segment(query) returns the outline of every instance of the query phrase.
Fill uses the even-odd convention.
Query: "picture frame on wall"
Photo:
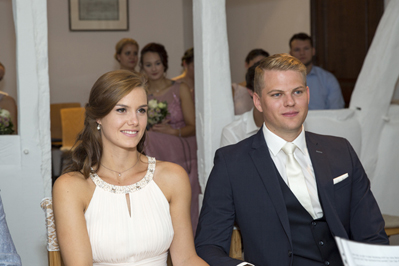
[[[128,0],[69,0],[69,23],[71,31],[125,31],[129,30],[128,4]]]

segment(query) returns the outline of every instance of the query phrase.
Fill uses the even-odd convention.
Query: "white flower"
[[[166,108],[167,104],[166,106],[166,103],[162,102],[161,101],[158,105],[159,108],[162,109]]]
[[[154,109],[158,106],[156,105],[158,105],[157,100],[153,99],[149,101],[148,104],[149,108]]]
[[[8,110],[2,109],[0,109],[0,116],[8,118],[10,118],[10,114]]]

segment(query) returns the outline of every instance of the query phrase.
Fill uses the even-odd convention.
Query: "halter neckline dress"
[[[93,266],[162,266],[166,266],[168,251],[172,241],[174,233],[169,208],[169,203],[161,190],[153,179],[156,163],[156,159],[148,156],[148,168],[144,177],[136,183],[126,186],[119,186],[110,184],[104,181],[93,171],[90,176],[96,187],[89,205],[85,213],[86,223],[91,245],[93,257]],[[127,201],[128,199],[130,204],[130,213]]]

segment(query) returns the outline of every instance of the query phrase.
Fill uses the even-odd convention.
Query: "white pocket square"
[[[334,185],[344,180],[348,177],[348,173],[346,173],[333,179],[333,181]]]

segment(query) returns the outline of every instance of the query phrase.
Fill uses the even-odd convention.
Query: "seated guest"
[[[120,69],[125,69],[133,72],[137,72],[136,71],[135,69],[138,62],[138,56],[139,46],[137,42],[133,39],[129,38],[123,38],[116,44],[115,49],[115,53],[114,58],[118,61],[120,65]]]
[[[2,80],[5,73],[5,68],[0,61],[0,82]]]
[[[119,265],[166,266],[169,249],[173,265],[207,265],[195,252],[189,212],[190,200],[190,186],[186,172],[179,165],[160,161],[143,154],[146,134],[148,104],[147,103],[146,80],[143,75],[124,70],[107,72],[97,80],[90,93],[89,101],[86,105],[84,128],[78,137],[75,148],[72,152],[72,159],[62,176],[57,179],[53,188],[53,201],[56,230],[64,265]]]
[[[190,90],[186,84],[174,81],[166,78],[166,72],[168,69],[168,56],[164,46],[156,43],[148,43],[141,51],[140,64],[142,72],[148,76],[149,81],[148,92],[149,105],[151,109],[153,100],[167,103],[168,114],[165,119],[151,126],[149,130],[145,148],[145,153],[161,160],[172,162],[181,165],[187,172],[190,179],[192,192],[191,211],[191,216],[194,233],[197,224],[199,212],[199,203],[198,197],[200,193],[200,188],[198,179],[197,156],[197,147],[195,135],[195,113],[193,100]],[[151,118],[154,110],[149,110],[149,117]]]
[[[252,109],[253,107],[253,103],[252,98],[248,95],[245,81],[238,84],[234,83],[232,85],[232,90],[234,105],[234,111],[235,115],[240,115]],[[257,62],[270,55],[270,54],[262,49],[252,49],[248,54],[245,60],[245,68],[247,69]]]
[[[222,132],[221,143],[221,147],[229,145],[234,144],[244,139],[253,135],[258,131],[261,126],[263,122],[263,115],[256,108],[252,108],[251,110],[237,117],[234,121],[223,128]],[[246,76],[246,84],[248,92],[252,100],[253,97],[254,89],[254,82],[255,68],[260,64],[257,62],[248,69]]]
[[[333,74],[317,66],[314,66],[312,60],[316,52],[311,37],[304,33],[299,33],[292,36],[289,43],[290,47],[290,54],[298,59],[306,66],[307,72],[306,82],[309,88],[310,94],[309,110],[328,109],[337,109],[344,108],[344,102],[340,86],[337,80]]]
[[[21,264],[21,260],[16,250],[11,236],[7,225],[4,209],[1,197],[0,195],[0,265],[9,266],[20,266]]]
[[[304,130],[303,123],[308,113],[309,89],[306,85],[306,67],[297,59],[287,54],[275,54],[261,61],[255,71],[254,88],[254,106],[263,114],[264,124],[257,134],[238,143],[221,148],[216,152],[213,169],[208,180],[195,240],[198,255],[211,265],[254,265],[258,266],[271,265],[315,266],[328,265],[343,265],[334,236],[361,242],[388,245],[389,241],[384,229],[384,221],[376,201],[370,189],[370,183],[358,157],[349,142],[344,138],[315,134]],[[246,263],[228,257],[233,227],[236,222],[241,231]]]
[[[14,134],[18,134],[18,111],[17,107],[16,102],[13,97],[9,96],[6,92],[0,91],[0,109],[4,109],[8,111],[10,114],[11,121],[13,125],[13,128]],[[5,73],[5,68],[0,62],[0,79],[1,81]]]
[[[191,49],[186,50],[181,60],[181,64],[184,69],[184,72],[180,75],[171,79],[173,80],[184,83],[189,87],[194,99],[194,94],[195,96],[194,89],[195,84],[194,75],[194,53],[193,48],[189,48]]]

